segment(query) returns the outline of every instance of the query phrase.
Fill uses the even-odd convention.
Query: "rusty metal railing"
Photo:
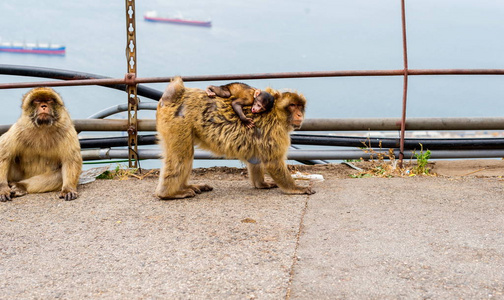
[[[391,76],[404,76],[404,70],[353,70],[349,71],[324,71],[302,72],[253,73],[245,74],[210,75],[188,76],[181,76],[183,80],[187,82],[204,81],[221,81],[244,80],[269,79],[305,78],[326,77],[368,77]],[[36,82],[4,83],[0,84],[0,89],[30,88],[41,86],[53,87],[76,86],[85,86],[94,85],[107,86],[130,83],[138,84],[147,83],[158,83],[169,82],[174,76],[167,77],[142,77],[132,78],[128,80],[124,78],[83,79],[73,79],[65,81],[40,81]],[[504,75],[504,69],[408,69],[408,76],[434,75]]]
[[[405,4],[405,0],[401,0],[401,8],[402,30],[403,52],[404,70],[403,91],[402,112],[401,121],[400,140],[399,163],[399,167],[401,168],[403,167],[404,151],[404,146],[406,123],[406,109],[407,103],[408,81],[408,63],[407,48],[406,27]]]

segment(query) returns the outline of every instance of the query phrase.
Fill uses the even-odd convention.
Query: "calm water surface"
[[[275,1],[190,0],[184,1],[136,0],[138,77],[185,75],[226,74],[303,71],[398,69],[403,67],[401,32],[400,1],[281,0]],[[0,36],[3,41],[49,42],[67,45],[67,54],[61,57],[0,53],[0,63],[54,68],[79,71],[120,78],[126,73],[126,48],[124,1],[110,1],[2,0],[0,4]],[[504,68],[504,21],[504,1],[427,0],[423,1],[406,1],[408,37],[409,67],[413,69],[436,68]],[[290,88],[301,92],[308,98],[307,118],[386,117],[399,117],[401,113],[402,77],[372,77],[367,78],[324,78],[255,80],[247,83],[257,87]],[[426,77],[410,77],[408,100],[408,117],[422,117],[504,116],[504,78],[500,76],[430,76]],[[62,95],[73,118],[84,118],[107,107],[126,102],[126,93],[99,87],[64,87],[57,89]],[[212,19],[213,27],[206,28],[143,22],[143,13],[156,9],[160,15],[181,14],[186,18]],[[26,89],[0,90],[2,106],[0,113],[1,124],[11,124],[19,115],[20,100]],[[33,78],[0,76],[0,82],[33,81]],[[219,82],[206,83],[188,83],[188,85],[203,88],[209,84],[223,84]],[[152,112],[140,112],[139,118],[153,118]],[[150,84],[149,86],[162,90],[166,84]]]

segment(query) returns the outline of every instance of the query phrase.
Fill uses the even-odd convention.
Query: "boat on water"
[[[180,16],[172,17],[162,17],[158,16],[156,11],[149,11],[144,14],[144,19],[145,21],[154,22],[169,23],[173,24],[186,25],[200,26],[205,27],[211,27],[211,22],[210,20],[206,21],[187,19]]]
[[[56,55],[65,55],[66,47],[61,45],[45,43],[32,43],[2,42],[0,45],[0,52],[23,53],[39,54]]]

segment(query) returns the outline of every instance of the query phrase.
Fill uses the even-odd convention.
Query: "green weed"
[[[424,152],[423,150],[423,146],[424,145],[420,144],[421,148],[420,153],[418,153],[414,152],[414,155],[417,160],[417,165],[412,168],[412,173],[418,175],[428,175],[430,174],[430,170],[427,166],[429,162],[428,160],[429,160],[431,156],[431,152],[432,151],[428,150]]]

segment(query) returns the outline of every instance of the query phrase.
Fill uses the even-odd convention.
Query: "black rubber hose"
[[[12,65],[0,64],[0,74],[4,75],[25,76],[43,78],[49,78],[63,80],[99,79],[106,79],[110,77],[87,73],[66,70],[38,67],[28,66]],[[152,88],[146,87],[141,85],[137,85],[137,95],[158,101],[162,94],[162,92]],[[119,90],[126,91],[126,85],[122,84],[116,84],[114,85],[100,85],[102,86]]]
[[[422,144],[424,150],[466,150],[489,149],[504,149],[504,138],[483,138],[465,139],[461,138],[457,139],[414,139],[405,139],[405,149],[414,150],[419,150]],[[376,149],[380,148],[399,148],[399,139],[381,138],[368,138],[356,137],[334,136],[310,135],[303,135],[295,134],[291,136],[291,143],[298,145],[338,146],[351,147],[368,147]],[[128,137],[112,137],[110,138],[102,138],[80,139],[81,147],[86,148],[119,147],[128,145]],[[156,135],[138,135],[138,145],[151,145],[156,143]]]

